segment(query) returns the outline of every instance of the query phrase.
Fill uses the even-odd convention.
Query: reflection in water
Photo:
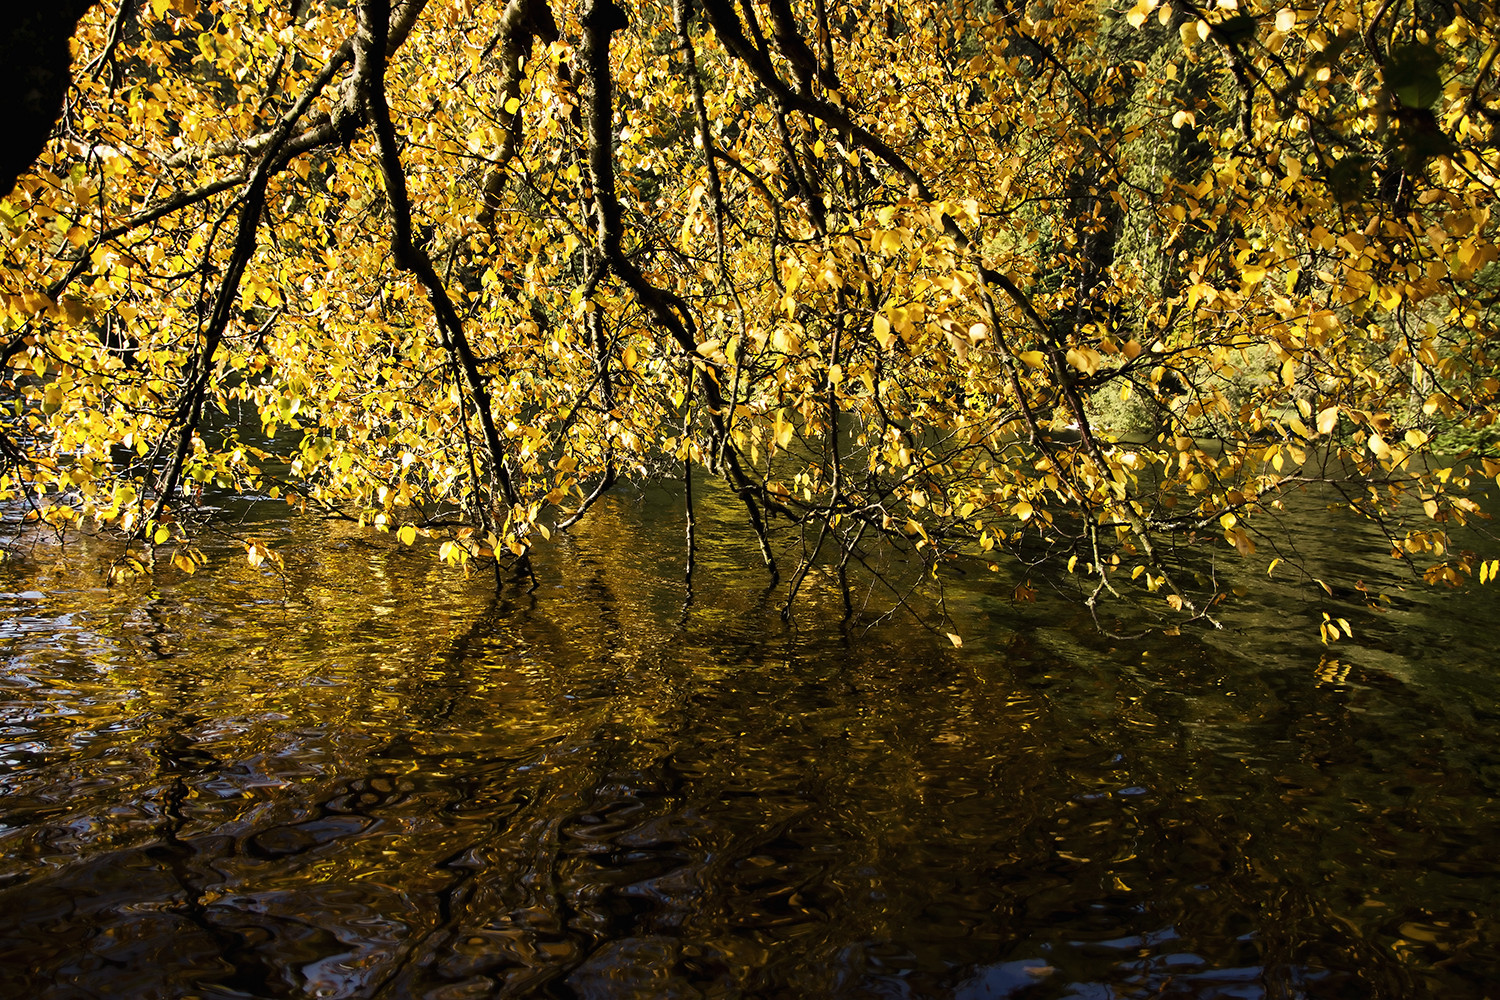
[[[1490,640],[1409,593],[1379,617],[1357,605],[1306,607],[1305,592],[1260,585],[1257,608],[1229,609],[1227,634],[1127,644],[1104,639],[1071,604],[1018,608],[979,589],[947,594],[967,643],[962,653],[906,624],[841,628],[839,597],[812,589],[796,627],[783,626],[733,527],[706,510],[694,603],[682,608],[680,535],[651,500],[620,502],[552,549],[538,593],[493,596],[416,551],[344,535],[328,524],[261,525],[288,556],[285,579],[250,568],[226,546],[200,574],[105,590],[95,569],[108,546],[87,542],[66,555],[38,546],[0,572],[0,903],[0,995],[42,997],[922,997],[989,998],[1483,996],[1499,970],[1500,719]],[[1318,611],[1357,615],[1360,640],[1331,655],[1316,643]],[[1482,595],[1454,607],[1475,622],[1489,610]],[[1374,580],[1381,567],[1351,566],[1338,578]]]

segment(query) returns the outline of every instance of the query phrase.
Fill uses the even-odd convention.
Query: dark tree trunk
[[[6,109],[1,120],[8,141],[0,144],[0,194],[9,194],[20,174],[36,161],[60,115],[69,82],[71,57],[69,42],[79,19],[97,0],[49,0],[8,18],[0,27],[0,103]]]

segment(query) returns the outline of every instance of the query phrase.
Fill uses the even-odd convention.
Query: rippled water
[[[104,588],[105,543],[28,541],[0,576],[0,995],[22,997],[924,997],[1104,1000],[1115,997],[1483,997],[1500,981],[1500,705],[1493,596],[1394,591],[1389,611],[1368,611],[1353,584],[1395,579],[1353,555],[1356,528],[1311,520],[1297,540],[1339,597],[1320,602],[1276,579],[1226,609],[1226,632],[1130,642],[1104,638],[1077,605],[1049,598],[1019,607],[993,576],[948,593],[964,649],[903,619],[865,629],[840,626],[837,596],[814,585],[793,626],[783,625],[742,535],[709,509],[693,604],[683,608],[681,531],[659,498],[624,498],[550,549],[531,596],[439,567],[431,554],[308,520],[247,525],[286,554],[285,576],[249,567],[226,541],[203,571]],[[1352,619],[1357,639],[1326,650],[1316,639],[1322,610]]]

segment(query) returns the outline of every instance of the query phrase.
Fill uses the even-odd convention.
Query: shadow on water
[[[863,630],[840,627],[841,598],[812,586],[794,626],[783,625],[729,513],[705,503],[694,602],[683,611],[681,534],[664,494],[619,501],[547,550],[538,592],[493,594],[415,550],[302,519],[260,525],[287,556],[284,578],[251,568],[226,544],[199,573],[104,589],[105,542],[76,542],[67,559],[41,543],[0,570],[0,956],[0,995],[40,997],[919,997],[990,998],[1484,996],[1499,972],[1500,740],[1488,594],[1440,606],[1415,590],[1381,615],[1343,596],[1322,606],[1277,580],[1225,611],[1226,633],[1124,643],[1102,637],[1074,604],[1014,605],[980,584],[948,593],[965,649],[899,621]],[[1334,607],[1357,620],[1357,640],[1330,651],[1317,644],[1317,618]],[[1314,529],[1302,540],[1327,564],[1349,556]],[[1360,564],[1328,571],[1344,584],[1385,571]]]

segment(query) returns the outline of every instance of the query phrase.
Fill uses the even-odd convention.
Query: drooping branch
[[[690,307],[672,292],[657,287],[621,252],[622,224],[614,171],[613,130],[613,80],[609,60],[611,35],[628,25],[623,11],[611,0],[591,0],[583,15],[583,43],[580,50],[589,87],[586,117],[589,173],[594,195],[596,249],[606,266],[630,287],[656,321],[695,364],[714,439],[723,443],[725,472],[745,505],[769,572],[775,580],[779,575],[753,485],[740,463],[724,415],[728,410],[721,387],[723,374],[712,361],[698,356],[696,327]]]
[[[811,95],[813,79],[817,79],[823,86],[836,90],[840,85],[832,65],[821,62],[802,36],[791,10],[788,0],[768,0],[767,6],[771,19],[772,33],[778,48],[791,65],[797,76],[798,90]]]
[[[328,115],[315,116],[313,125],[289,139],[285,129],[306,117],[312,102],[348,63],[354,48],[348,41],[335,50],[318,74],[306,85],[294,105],[272,129],[249,138],[204,148],[188,149],[164,161],[169,168],[217,156],[258,156],[273,174],[287,165],[292,159],[315,148],[328,145],[339,136]],[[244,170],[164,198],[154,205],[97,234],[88,250],[104,246],[141,228],[251,181],[253,170]],[[387,36],[387,53],[394,52],[407,37],[427,0],[404,0],[399,4]],[[46,288],[47,297],[55,300],[94,266],[92,252],[80,253],[70,269]],[[0,348],[0,367],[24,349],[34,332],[25,327]]]
[[[506,171],[522,137],[522,117],[519,106],[525,63],[529,61],[535,40],[549,45],[560,37],[550,5],[544,0],[509,0],[500,17],[496,42],[500,62],[499,101],[498,115],[505,128],[501,145],[482,181],[483,205],[477,218],[483,228],[493,231],[496,214],[501,204],[499,197],[506,175]],[[567,74],[566,67],[560,67],[560,72]]]
[[[107,63],[111,65],[112,74],[115,70],[114,59],[126,22],[138,14],[136,8],[138,0],[122,0],[110,24],[103,49],[99,53],[85,68],[84,72],[94,76],[98,75]]]
[[[739,15],[728,0],[703,0],[705,10],[725,47],[746,66],[781,105],[826,122],[847,135],[855,143],[885,163],[911,185],[921,201],[935,200],[926,179],[884,140],[852,119],[845,109],[811,93],[811,87],[792,87],[782,79],[761,46],[752,45],[742,31]],[[1066,346],[1057,332],[1042,317],[1030,299],[1006,274],[979,263],[979,275],[986,285],[1004,291],[1043,338],[1051,375],[1082,438],[1085,453],[1102,471],[1108,464],[1092,433],[1091,422],[1065,358]],[[1150,563],[1166,576],[1167,584],[1189,610],[1195,610],[1165,570],[1151,538],[1150,527],[1134,508],[1134,499],[1128,491],[1118,506],[1120,515],[1140,543]],[[939,222],[961,252],[972,253],[977,244],[954,217],[944,212]],[[1019,400],[1021,389],[1012,366],[1011,379]],[[789,30],[788,22],[777,20],[777,31]]]
[[[240,196],[241,205],[230,259],[220,282],[198,350],[191,365],[174,420],[179,425],[178,438],[167,468],[157,481],[157,499],[151,514],[136,530],[145,531],[151,522],[159,518],[176,493],[188,453],[202,417],[203,403],[216,361],[216,356],[232,316],[245,270],[256,249],[258,227],[265,208],[267,190],[271,177],[286,164],[285,146],[297,124],[306,113],[321,87],[309,86],[274,130],[263,154],[253,170]]]
[[[350,94],[354,84],[351,76],[331,115],[319,114],[310,117],[306,130],[289,140],[283,140],[283,156],[289,159],[342,137],[347,129],[357,130],[364,122],[364,111]],[[174,167],[221,158],[260,156],[274,141],[279,129],[274,128],[245,138],[187,148],[163,160],[167,166]],[[388,29],[384,34],[384,51],[387,59],[403,45],[429,0],[397,0],[392,6]],[[339,71],[348,65],[354,54],[354,39],[348,39],[332,52],[320,73],[303,91],[315,95],[330,84]]]
[[[1089,416],[1069,370],[1059,337],[1008,275],[989,268],[982,268],[982,275],[987,283],[1001,289],[1020,309],[1040,335],[1047,349],[1051,370],[1070,416],[1076,425],[1086,454],[1099,470],[1107,469],[1108,462],[1094,435]],[[1114,510],[1127,525],[1141,546],[1150,564],[1161,573],[1169,589],[1182,603],[1183,608],[1194,613],[1198,611],[1167,570],[1155,546],[1150,527],[1135,506],[1135,499],[1127,489]],[[1211,618],[1206,619],[1214,625],[1219,624]]]
[[[679,52],[683,62],[683,71],[692,95],[696,128],[707,176],[708,190],[712,203],[718,265],[722,271],[725,262],[724,203],[721,182],[716,159],[715,145],[707,113],[703,82],[697,66],[696,56],[689,31],[687,0],[673,0],[674,26]]]
[[[597,385],[602,398],[603,409],[606,413],[614,411],[616,404],[609,338],[605,332],[602,311],[594,301],[588,299],[586,323],[594,351],[595,374],[590,386],[590,392]],[[595,487],[574,512],[556,525],[559,530],[566,530],[580,521],[594,504],[616,486],[618,475],[612,441],[606,445],[604,471]]]
[[[291,158],[308,148],[309,132],[293,138],[293,132],[322,90],[348,58],[339,54],[353,51],[351,41],[340,49],[271,131],[239,197],[240,206],[230,258],[222,276],[172,421],[178,426],[177,440],[164,471],[158,476],[156,501],[150,514],[136,530],[143,531],[161,515],[176,494],[193,441],[201,421],[206,394],[216,362],[217,354],[233,315],[244,273],[258,246],[258,229],[266,204],[266,195],[271,178],[288,164]],[[426,0],[407,0],[402,11],[414,19]],[[383,54],[388,34],[384,20],[378,32]],[[333,142],[338,136],[330,129],[321,142]],[[410,22],[399,36],[404,38]]]
[[[910,165],[893,147],[851,117],[843,108],[809,93],[796,91],[782,79],[768,57],[745,38],[738,15],[727,0],[703,0],[705,9],[716,32],[727,49],[747,66],[761,84],[785,107],[822,120],[850,137],[858,145],[878,158],[916,188],[919,198],[928,201],[932,200],[932,193],[924,176]]]
[[[488,388],[454,304],[424,248],[413,240],[410,199],[385,92],[387,0],[361,0],[357,10],[358,24],[355,39],[355,71],[351,89],[374,127],[392,227],[392,256],[396,267],[414,273],[428,295],[446,349],[464,376],[483,435],[489,459],[488,471],[492,479],[491,496],[499,492],[512,507],[520,501],[504,459],[505,450],[494,422]],[[494,514],[487,503],[479,511],[489,528]]]

